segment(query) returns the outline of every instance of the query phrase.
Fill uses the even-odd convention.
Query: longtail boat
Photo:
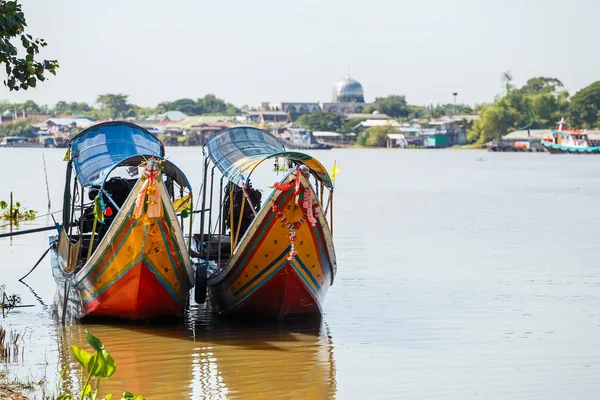
[[[233,127],[211,137],[204,146],[204,179],[201,208],[210,210],[201,216],[201,233],[194,235],[193,248],[198,261],[196,292],[204,286],[208,288],[212,307],[219,314],[249,314],[280,318],[304,314],[320,315],[327,290],[333,284],[337,269],[332,235],[333,219],[333,182],[326,168],[310,155],[285,149],[281,141],[269,133],[253,127]],[[251,177],[256,168],[266,160],[274,160],[274,170],[284,175],[273,184],[270,194],[261,205],[262,194],[252,186]],[[214,194],[215,179],[215,167],[220,173],[218,202]]]
[[[67,166],[62,225],[58,224],[59,234],[50,238],[53,271],[64,316],[68,309],[76,318],[92,316],[111,317],[136,320],[164,316],[182,316],[193,281],[193,271],[182,228],[192,202],[191,187],[186,177],[177,166],[164,158],[164,146],[158,139],[146,130],[130,123],[117,121],[98,124],[83,131],[70,140],[66,156]],[[175,206],[182,210],[178,221]]]

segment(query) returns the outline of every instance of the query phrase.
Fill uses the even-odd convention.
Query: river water
[[[26,281],[31,289],[16,281],[30,269],[47,247],[47,232],[0,240],[0,281],[9,293],[20,294],[28,307],[10,311],[0,321],[3,328],[21,333],[18,356],[0,362],[0,371],[31,380],[45,379],[51,391],[59,380],[65,388],[76,388],[81,379],[68,345],[85,345],[85,329],[100,337],[117,362],[117,373],[102,386],[102,393],[130,391],[154,399],[252,399],[256,398],[363,399],[462,399],[475,396],[488,399],[596,399],[600,393],[600,255],[598,244],[600,216],[600,157],[458,151],[348,149],[313,152],[328,168],[336,161],[341,170],[336,181],[334,238],[338,262],[338,277],[326,296],[324,320],[287,324],[254,324],[218,320],[202,309],[193,308],[182,322],[162,325],[109,323],[61,326],[54,315],[52,305],[55,289],[48,258]],[[63,149],[0,149],[0,201],[12,190],[16,199],[44,214],[47,204],[42,155],[46,158],[52,211],[60,209],[65,169]],[[187,173],[193,185],[199,188],[201,157],[200,148],[167,148],[167,155]],[[22,228],[51,225],[51,217],[41,217]]]

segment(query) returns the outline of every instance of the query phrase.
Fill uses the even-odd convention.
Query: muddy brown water
[[[102,393],[129,391],[154,399],[355,398],[407,399],[479,397],[489,399],[596,399],[600,390],[600,251],[597,244],[600,231],[600,157],[502,153],[473,151],[369,150],[349,149],[313,152],[329,168],[336,159],[341,170],[336,183],[334,238],[338,260],[338,275],[326,298],[323,319],[278,324],[217,319],[201,307],[191,308],[184,320],[158,324],[136,324],[105,321],[61,326],[53,310],[55,287],[47,258],[22,286],[17,280],[28,271],[47,246],[47,233],[0,239],[0,283],[34,307],[12,310],[0,318],[2,328],[21,333],[17,355],[0,361],[0,369],[23,379],[45,379],[51,391],[59,381],[63,388],[76,390],[81,383],[79,368],[69,351],[70,344],[85,346],[85,329],[101,338],[118,363],[114,377],[101,385]],[[65,168],[63,149],[0,149],[0,200],[7,199],[10,191],[25,205],[44,213],[47,205],[42,159],[45,153],[53,210],[60,210]],[[172,160],[184,170],[197,191],[201,174],[199,148],[166,148]],[[50,216],[21,225],[22,229],[52,224]],[[273,176],[255,177],[256,188],[272,184]]]

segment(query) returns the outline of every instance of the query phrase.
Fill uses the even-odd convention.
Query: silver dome
[[[364,103],[364,97],[363,88],[361,84],[357,81],[347,76],[346,78],[338,82],[334,85],[333,94],[333,103],[346,103],[353,102]]]

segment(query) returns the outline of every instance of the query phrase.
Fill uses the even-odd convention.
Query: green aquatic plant
[[[99,339],[86,330],[86,338],[89,345],[95,352],[91,354],[87,351],[75,345],[70,346],[73,355],[83,368],[87,368],[87,377],[80,393],[76,394],[60,393],[56,400],[98,400],[98,395],[100,379],[109,378],[113,375],[116,370],[116,366],[115,361]],[[137,395],[127,391],[122,394],[121,400],[145,400],[143,396]],[[92,390],[91,381],[92,378],[96,378],[96,388]],[[108,394],[101,399],[104,400],[110,400],[113,398],[112,394]]]
[[[9,205],[6,201],[0,201],[0,219],[8,220],[12,220],[12,222],[17,223],[20,221],[31,220],[35,219],[37,211],[27,209],[26,207],[22,206],[20,202],[15,202],[11,209]]]
[[[0,309],[9,309],[18,307],[21,303],[21,297],[15,294],[11,295],[7,295],[0,290]]]

